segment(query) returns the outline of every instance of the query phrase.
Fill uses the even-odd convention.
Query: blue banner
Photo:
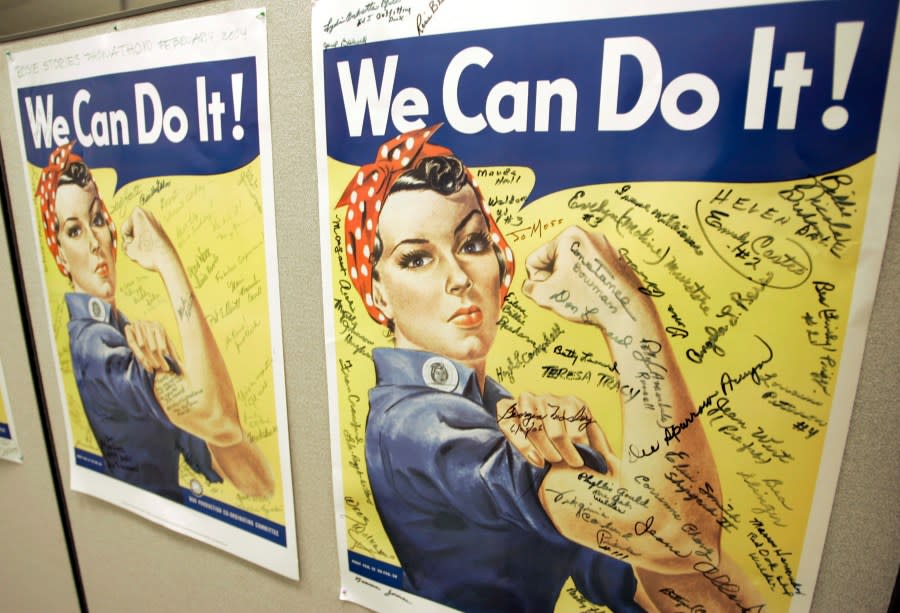
[[[82,467],[90,469],[103,474],[107,474],[106,466],[101,456],[76,448],[75,449],[75,458],[76,464]]]
[[[379,582],[392,587],[402,588],[403,574],[402,568],[394,565],[388,564],[352,551],[348,551],[349,566],[349,570],[359,575]]]
[[[183,504],[204,514],[283,546],[286,546],[286,536],[284,527],[271,521],[214,499],[195,494],[187,488],[181,488],[182,499]],[[76,464],[103,474],[108,474],[102,457],[80,449],[76,448],[75,453]]]
[[[284,526],[279,525],[266,519],[213,499],[194,495],[190,490],[182,488],[185,505],[224,522],[266,539],[282,546],[286,546],[286,538]]]
[[[32,165],[46,166],[50,152],[58,146],[76,140],[75,153],[87,157],[92,168],[113,167],[118,171],[118,187],[144,177],[193,174],[203,175],[224,173],[243,166],[259,155],[259,132],[256,96],[257,84],[255,57],[191,64],[130,72],[18,89],[19,110],[27,158]]]
[[[444,124],[434,142],[449,147],[470,166],[502,164],[530,166],[538,176],[532,198],[566,187],[628,180],[770,181],[816,175],[856,163],[875,151],[897,8],[897,1],[844,0],[777,5],[485,30],[408,39],[328,49],[324,53],[328,155],[353,165],[372,161],[379,145],[393,135],[435,123]]]

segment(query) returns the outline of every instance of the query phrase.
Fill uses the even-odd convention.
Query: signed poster
[[[704,2],[522,3],[386,0],[379,2],[319,2],[313,12],[320,213],[337,518],[343,598],[386,611],[805,611],[810,607],[852,405],[898,170],[895,28],[897,2]]]
[[[65,398],[72,488],[103,499],[286,576],[298,576],[286,414],[276,257],[267,74],[265,12],[251,10],[124,31],[11,54],[8,59],[30,200],[33,238],[40,252],[47,321],[52,333],[60,395]]]
[[[22,455],[15,436],[15,431],[10,406],[7,386],[2,364],[0,362],[0,459],[16,462],[22,462]]]

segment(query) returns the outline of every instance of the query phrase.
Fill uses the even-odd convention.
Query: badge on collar
[[[425,384],[432,388],[447,392],[453,391],[457,386],[459,379],[458,373],[454,365],[446,358],[436,356],[430,358],[424,362],[422,369],[422,376]]]
[[[106,322],[106,310],[104,305],[101,300],[95,297],[91,297],[88,303],[88,310],[92,318],[101,322]]]
[[[190,486],[192,493],[196,496],[202,496],[203,492],[203,488],[201,483],[196,479],[191,479]]]

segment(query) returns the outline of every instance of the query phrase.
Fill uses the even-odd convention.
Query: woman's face
[[[433,352],[475,366],[482,365],[495,337],[500,307],[500,274],[498,261],[492,246],[488,226],[471,187],[467,186],[454,195],[445,196],[429,190],[401,191],[390,195],[380,216],[379,231],[383,247],[381,258],[376,267],[380,279],[373,281],[373,296],[376,304],[388,318],[393,319],[396,346]]]
[[[91,182],[84,188],[74,184],[66,184],[58,187],[56,198],[56,213],[59,225],[58,240],[60,258],[69,271],[75,290],[100,298],[110,303],[114,302],[116,285],[116,269],[110,228],[107,224],[95,184]]]

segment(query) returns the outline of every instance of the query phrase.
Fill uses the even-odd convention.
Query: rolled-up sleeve
[[[538,490],[547,469],[534,468],[506,440],[489,414],[479,405],[463,397],[448,393],[428,391],[409,396],[385,411],[376,424],[369,423],[369,434],[380,437],[377,446],[386,477],[406,503],[424,510],[438,508],[454,508],[472,522],[486,527],[513,524],[523,529],[539,532],[554,540],[562,540],[539,503]]]
[[[637,582],[632,567],[627,563],[585,548],[580,551],[572,573],[573,582],[583,596],[594,603],[607,603],[618,613],[641,613],[645,610],[634,601]]]
[[[156,399],[154,391],[154,375],[140,365],[124,338],[115,328],[107,325],[92,325],[84,328],[71,339],[74,373],[85,404],[94,400],[92,410],[103,410],[99,407],[114,407],[121,413],[120,418],[142,418],[151,417],[168,427],[174,427]]]
[[[187,464],[196,472],[203,475],[210,483],[219,483],[224,480],[214,469],[212,463],[212,455],[205,441],[183,431],[179,431],[177,436],[176,443],[179,450],[182,454]]]

